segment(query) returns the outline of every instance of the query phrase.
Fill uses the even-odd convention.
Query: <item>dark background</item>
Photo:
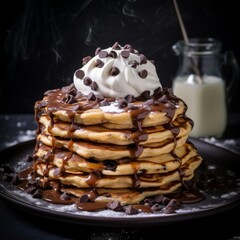
[[[171,48],[174,43],[183,39],[172,0],[149,0],[145,1],[135,0],[87,0],[83,1],[75,0],[21,0],[17,1],[9,0],[1,8],[1,64],[0,97],[1,107],[0,113],[33,113],[33,106],[36,100],[40,100],[46,90],[60,87],[71,83],[74,71],[81,66],[83,57],[94,54],[96,47],[107,48],[117,41],[122,45],[129,43],[149,58],[155,60],[157,71],[163,86],[170,86],[177,68],[177,59]],[[178,2],[188,34],[189,38],[198,37],[215,37],[223,42],[223,51],[233,50],[238,62],[240,61],[238,29],[239,15],[236,1],[180,0]],[[230,113],[240,112],[239,104],[240,100],[240,83],[235,88],[232,102],[228,109]]]

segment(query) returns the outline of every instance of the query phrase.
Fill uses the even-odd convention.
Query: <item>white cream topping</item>
[[[77,90],[82,92],[84,95],[88,95],[91,91],[95,94],[100,94],[105,97],[112,97],[116,98],[120,97],[124,97],[127,95],[132,95],[135,97],[139,96],[146,90],[150,91],[151,96],[156,88],[162,87],[159,79],[157,75],[155,65],[138,52],[134,50],[135,54],[126,49],[118,45],[120,49],[114,49],[111,47],[105,49],[100,50],[108,53],[108,57],[99,57],[99,54],[90,59],[83,67],[75,71],[74,76],[74,84]],[[94,86],[86,84],[86,79],[87,77],[91,79],[90,82],[96,82],[95,87],[97,84],[97,89],[90,86]],[[128,57],[122,57],[123,51],[129,51],[130,53]],[[120,71],[116,74],[111,74],[111,72],[114,67]],[[115,52],[116,58],[109,56],[111,51]],[[97,66],[99,60],[102,61],[103,65],[102,67]],[[83,78],[79,72],[81,70],[85,73]],[[131,66],[135,63],[136,67]],[[146,59],[143,61],[143,57]]]

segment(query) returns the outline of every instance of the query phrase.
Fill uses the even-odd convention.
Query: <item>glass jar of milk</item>
[[[177,42],[172,48],[179,57],[179,63],[177,72],[172,85],[173,91],[176,96],[184,100],[188,107],[186,115],[193,120],[194,124],[192,131],[190,134],[191,137],[221,137],[225,130],[227,122],[227,101],[226,82],[223,78],[222,73],[222,67],[223,61],[227,57],[221,53],[222,45],[220,41],[212,38],[207,38],[205,39],[189,39],[189,42],[186,44],[182,41]],[[234,77],[238,71],[236,63],[235,65],[235,73]],[[227,62],[237,63],[231,60]],[[229,85],[233,86],[233,82]]]

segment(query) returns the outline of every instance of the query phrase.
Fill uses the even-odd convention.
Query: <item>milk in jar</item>
[[[202,78],[203,82],[201,83],[196,82],[195,77],[197,77],[192,74],[186,77],[182,76],[176,78],[172,86],[174,94],[180,98],[184,100],[188,107],[186,115],[193,120],[194,124],[192,131],[190,134],[191,137],[210,137],[208,136],[221,137],[225,130],[227,122],[227,112],[225,92],[225,82],[221,78],[214,76],[203,76]]]

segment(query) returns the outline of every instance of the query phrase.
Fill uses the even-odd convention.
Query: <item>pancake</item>
[[[150,127],[165,124],[170,121],[169,116],[173,121],[179,115],[183,114],[186,109],[185,103],[172,95],[173,100],[170,103],[161,97],[165,94],[169,94],[167,90],[157,89],[155,96],[151,100],[150,102],[144,101],[135,101],[127,104],[127,106],[118,104],[114,100],[112,103],[111,99],[105,98],[109,105],[105,106],[100,106],[104,103],[89,99],[88,98],[80,95],[80,97],[72,90],[72,86],[69,86],[69,88],[57,89],[54,91],[48,91],[42,101],[37,101],[35,105],[35,109],[41,109],[41,115],[47,114],[51,113],[54,117],[54,119],[58,119],[64,122],[67,122],[86,125],[94,125],[101,124],[112,129],[125,129],[134,128],[135,124],[133,120],[133,115],[139,115],[143,113],[145,116],[142,122],[142,127]],[[69,90],[75,102],[71,104],[65,102],[69,95]]]
[[[167,140],[163,142],[156,146],[138,147],[130,145],[126,146],[113,145],[101,144],[84,141],[85,140],[78,141],[72,140],[74,139],[68,140],[55,138],[49,135],[48,136],[39,134],[37,138],[38,140],[46,145],[51,146],[54,148],[64,148],[74,152],[81,156],[85,158],[92,158],[99,161],[107,160],[108,159],[113,160],[128,157],[128,158],[145,157],[151,157],[158,156],[161,154],[168,153],[179,147],[185,145],[187,138],[187,136],[182,137],[175,140],[176,141]]]
[[[120,145],[125,145],[134,144],[135,135],[136,129],[129,130],[131,129],[109,129],[104,127],[100,125],[87,126],[83,125],[79,125],[57,121],[52,124],[50,118],[46,116],[42,116],[39,120],[39,123],[43,124],[45,128],[44,134],[51,134],[56,137],[82,139],[94,142],[115,144]],[[146,141],[142,141],[138,144],[143,145],[164,141],[166,139],[173,139],[174,136],[171,130],[166,129],[161,125],[158,126],[145,128],[142,129],[143,133],[148,136]],[[186,136],[191,131],[192,125],[188,122],[186,122],[181,118],[173,122],[174,126],[179,126],[179,130],[178,137]]]
[[[131,189],[115,189],[99,188],[96,195],[94,195],[94,201],[99,202],[104,202],[119,201],[122,205],[135,204],[142,202],[145,198],[159,195],[160,194],[165,194],[173,192],[181,186],[181,183],[177,182],[171,182],[171,184],[167,184],[159,188],[146,189],[145,191],[139,191]],[[86,194],[88,195],[92,194],[92,189],[88,189],[87,187],[86,189],[80,188],[82,189],[71,187],[65,187],[61,189],[62,192],[70,194],[79,197],[79,198]]]
[[[71,185],[80,188],[86,188],[93,187],[98,189],[99,188],[145,188],[160,187],[165,184],[175,181],[189,180],[192,176],[194,170],[192,164],[193,163],[199,163],[201,160],[196,157],[193,161],[189,162],[187,168],[183,168],[181,173],[185,176],[181,177],[178,171],[174,171],[164,174],[144,174],[146,173],[131,176],[125,175],[117,176],[113,176],[101,175],[101,173],[92,171],[90,174],[68,174],[66,173],[62,174],[60,169],[47,164],[42,163],[37,165],[37,173],[48,178],[58,180],[65,185]]]
[[[187,115],[187,106],[183,100],[174,95],[171,88],[163,88],[156,72],[155,65],[143,55],[129,45],[121,46],[116,42],[112,47],[102,50],[98,48],[94,57],[84,58],[84,65],[73,73],[73,84],[45,92],[43,98],[35,103],[35,117],[38,127],[36,134],[36,143],[33,155],[34,162],[31,169],[32,173],[27,175],[28,185],[40,188],[43,193],[43,198],[58,203],[68,203],[68,199],[72,197],[74,202],[78,201],[78,205],[86,202],[97,203],[108,203],[115,200],[122,205],[142,204],[146,198],[156,196],[160,194],[167,194],[186,189],[186,182],[194,179],[195,173],[203,160],[195,146],[189,140],[189,135],[194,125]],[[106,209],[104,204],[99,208]],[[80,210],[88,210],[88,206]]]
[[[114,176],[119,175],[130,175],[143,172],[147,174],[164,173],[170,172],[180,167],[180,165],[184,165],[189,159],[197,156],[197,153],[195,149],[190,149],[189,144],[185,144],[188,145],[181,147],[175,151],[176,156],[171,155],[173,154],[163,154],[158,156],[158,161],[152,162],[147,158],[142,159],[137,161],[127,158],[120,159],[116,161],[107,160],[99,162],[93,161],[89,161],[81,157],[77,154],[73,153],[63,150],[56,151],[52,160],[50,163],[58,168],[64,168],[65,173],[72,173],[79,174],[88,173],[94,171],[102,171],[102,175],[110,175]],[[36,155],[41,162],[49,162],[49,158],[51,155],[51,148],[43,145],[36,151]],[[179,160],[177,162],[176,157],[177,155]]]

